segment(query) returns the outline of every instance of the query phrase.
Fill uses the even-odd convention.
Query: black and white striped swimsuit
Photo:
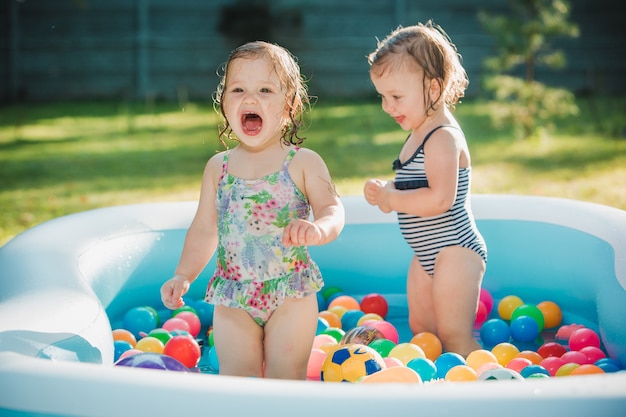
[[[471,249],[487,261],[487,250],[485,242],[476,226],[471,209],[470,196],[471,174],[471,167],[459,169],[456,198],[451,208],[443,214],[429,217],[422,217],[401,212],[397,213],[400,229],[404,238],[414,251],[420,263],[427,273],[433,274],[436,257],[442,248],[450,246],[459,246]],[[424,146],[434,132],[439,128],[455,126],[442,125],[435,128],[427,134],[422,143],[410,159],[402,164],[398,158],[394,163],[393,167],[396,173],[394,182],[397,190],[429,187],[424,164]]]

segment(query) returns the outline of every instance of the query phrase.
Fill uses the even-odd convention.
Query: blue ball
[[[358,321],[363,317],[365,313],[360,310],[348,310],[344,312],[341,318],[342,329],[346,330],[346,331],[351,329],[357,327]]]
[[[599,367],[606,373],[612,372],[616,372],[620,371],[621,367],[620,362],[612,358],[603,358],[596,361],[594,364],[595,365]]]
[[[547,369],[540,365],[535,364],[531,364],[523,368],[520,372],[521,376],[525,378],[528,378],[534,375],[538,374],[542,374],[547,376],[550,377],[550,373]]]
[[[534,341],[537,337],[539,333],[539,328],[538,324],[536,320],[529,316],[518,316],[511,321],[510,326],[510,333],[512,338],[517,341],[522,342],[529,342]]]
[[[324,330],[328,329],[330,326],[327,320],[321,317],[318,317],[318,322],[317,326],[316,335],[317,335],[321,334]]]
[[[212,370],[216,373],[219,373],[219,363],[215,346],[213,346],[209,348],[209,365]]]
[[[323,311],[327,309],[327,302],[323,295],[321,291],[318,291],[317,293],[318,311]]]
[[[138,339],[142,337],[142,333],[148,334],[158,326],[158,315],[155,309],[148,307],[134,307],[126,312],[123,318],[123,327],[132,333]]]
[[[487,320],[483,323],[480,329],[480,337],[485,347],[493,347],[501,343],[508,342],[511,336],[509,327],[505,321],[497,318]]]
[[[447,352],[441,354],[435,361],[434,363],[437,368],[437,377],[443,379],[444,379],[449,370],[455,366],[460,365],[466,365],[465,359],[460,355],[456,353],[452,352]]]
[[[409,361],[406,365],[407,367],[412,369],[418,373],[420,377],[424,382],[432,380],[437,378],[437,367],[434,362],[427,358],[418,357]]]
[[[201,325],[206,328],[212,326],[213,320],[214,306],[201,299],[193,300],[188,303],[196,312],[201,322]]]
[[[122,354],[127,351],[133,348],[133,346],[128,341],[122,340],[115,340],[114,343],[114,362],[117,362]]]

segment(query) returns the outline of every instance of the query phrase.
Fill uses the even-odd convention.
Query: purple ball
[[[176,359],[167,355],[148,352],[131,355],[122,359],[115,363],[115,366],[124,366],[138,368],[163,370],[185,372],[189,371],[189,369]]]

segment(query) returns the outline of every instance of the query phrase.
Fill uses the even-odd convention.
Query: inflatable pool
[[[114,350],[111,332],[128,309],[141,305],[160,306],[159,286],[172,272],[179,257],[185,233],[195,211],[195,203],[185,202],[110,207],[61,217],[25,231],[0,249],[0,416],[110,416],[237,415],[305,416],[340,415],[378,416],[385,415],[463,416],[620,415],[626,410],[626,372],[513,381],[423,384],[343,384],[308,381],[285,381],[230,377],[200,373],[164,372],[113,366]],[[478,224],[489,246],[489,262],[484,284],[496,300],[512,293],[528,302],[553,301],[562,307],[565,322],[580,324],[596,329],[608,354],[626,368],[626,211],[579,201],[526,196],[478,195],[472,200]],[[382,214],[359,197],[345,197],[347,224],[340,238],[326,246],[312,248],[312,253],[322,269],[327,286],[335,286],[356,297],[370,293],[384,294],[390,305],[388,320],[396,324],[403,339],[410,336],[406,325],[405,274],[410,253],[399,234],[394,215]],[[201,298],[213,267],[211,263],[193,286],[188,297]]]

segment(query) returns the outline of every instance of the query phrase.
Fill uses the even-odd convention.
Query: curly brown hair
[[[265,56],[269,58],[278,77],[282,92],[285,94],[288,108],[289,122],[283,128],[281,139],[285,145],[299,145],[307,138],[299,136],[299,131],[303,124],[303,117],[305,112],[310,106],[310,101],[304,77],[301,75],[300,68],[295,57],[286,49],[278,45],[262,41],[254,41],[242,45],[232,51],[227,61],[221,68],[221,78],[214,96],[214,101],[223,117],[224,123],[220,126],[219,135],[220,141],[228,148],[224,138],[233,140],[231,127],[225,115],[223,108],[224,91],[228,78],[228,73],[230,65],[233,61],[240,58],[249,59]]]

